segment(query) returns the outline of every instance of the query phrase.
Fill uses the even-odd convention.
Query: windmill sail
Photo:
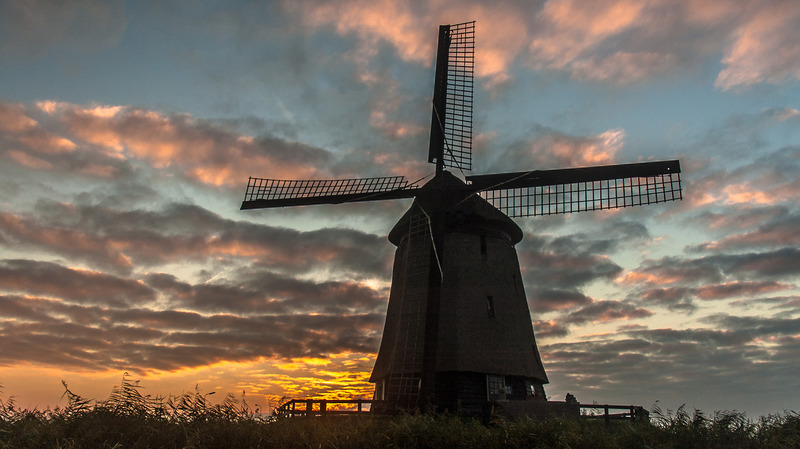
[[[384,177],[328,180],[281,180],[250,177],[244,200],[241,206],[242,210],[249,209],[324,204],[337,204],[346,202],[369,201],[414,197],[418,186],[410,183],[401,176],[394,177]]]
[[[679,160],[577,168],[470,176],[465,177],[470,186],[494,206],[511,217],[521,217],[560,214],[652,204],[682,199]]]
[[[472,126],[474,57],[475,21],[460,24],[440,26],[433,99],[433,107],[428,161],[437,164],[437,175],[444,166],[464,170],[471,170]]]

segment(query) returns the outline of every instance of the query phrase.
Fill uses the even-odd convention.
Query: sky
[[[369,376],[382,335],[394,248],[386,236],[412,200],[239,211],[248,177],[318,179],[403,175],[413,182],[435,171],[426,161],[438,24],[477,21],[473,174],[680,159],[684,192],[683,201],[609,211],[514,219],[525,233],[517,249],[538,344],[550,381],[545,392],[555,401],[572,392],[581,403],[634,404],[666,410],[741,411],[752,417],[800,409],[800,206],[800,3],[793,0],[692,0],[408,1],[70,1],[0,1],[0,399],[39,409],[64,405],[62,380],[80,396],[104,400],[126,372],[154,397],[189,392],[246,394],[249,403],[273,408],[281,397],[372,397]]]

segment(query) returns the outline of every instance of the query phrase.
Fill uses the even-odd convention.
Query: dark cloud
[[[558,252],[549,250],[548,239],[534,238],[518,246],[520,262],[523,267],[523,275],[527,285],[542,286],[539,288],[570,288],[574,289],[582,287],[595,280],[602,279],[613,279],[621,272],[622,268],[601,254],[592,254],[585,252]],[[565,247],[560,247],[562,251],[567,251]],[[580,245],[576,245],[576,249],[580,250]]]
[[[724,254],[712,255],[694,259],[690,258],[667,257],[662,259],[645,261],[637,271],[628,273],[621,279],[623,284],[640,283],[654,285],[687,285],[696,286],[712,284],[722,284],[730,280],[749,281],[784,279],[791,280],[800,272],[800,252],[795,248],[787,247],[759,253]]]
[[[291,229],[225,219],[201,207],[183,204],[168,204],[158,211],[137,210],[127,211],[104,206],[63,204],[42,200],[36,206],[37,214],[21,216],[0,212],[0,235],[20,248],[33,248],[80,260],[104,269],[128,272],[135,266],[155,266],[180,260],[204,261],[213,258],[232,258],[256,263],[272,269],[305,272],[315,269],[349,272],[354,276],[370,275],[384,278],[390,275],[391,245],[382,237],[350,229],[325,229],[303,232]]]
[[[694,300],[728,300],[740,298],[754,299],[760,295],[777,291],[790,290],[795,287],[791,284],[787,284],[775,281],[733,281],[721,284],[710,284],[697,287],[673,287],[644,289],[630,293],[627,299],[647,305],[659,305],[664,306],[671,310],[692,313],[698,308]],[[732,306],[742,301],[733,301]]]
[[[170,303],[194,310],[209,312],[224,312],[248,315],[268,313],[272,314],[309,313],[353,313],[384,312],[388,291],[383,292],[352,282],[338,282],[334,281],[314,282],[280,275],[264,270],[254,270],[233,281],[192,285],[178,280],[175,276],[167,274],[151,274],[144,279],[147,284],[169,296]]]
[[[778,217],[760,216],[760,224],[756,229],[741,233],[729,235],[720,240],[700,245],[695,249],[709,251],[733,251],[750,249],[777,248],[787,246],[800,246],[800,215],[793,213],[788,213]]]
[[[579,325],[591,322],[607,322],[625,319],[631,319],[648,317],[654,314],[651,311],[618,301],[595,301],[570,313],[563,318],[564,324]]]
[[[629,245],[633,242],[649,238],[648,230],[643,224],[625,221],[616,221],[610,224],[606,224],[598,229],[591,235],[584,233],[555,237],[552,241],[548,242],[545,248],[556,253],[593,255],[611,253],[623,246]]]
[[[563,383],[559,388],[572,392],[585,403],[595,400],[601,403],[612,400],[651,404],[660,399],[663,406],[676,407],[682,404],[703,410],[726,409],[741,409],[743,399],[769,398],[772,403],[790,405],[784,393],[800,387],[793,362],[800,353],[797,339],[786,334],[789,328],[797,325],[797,320],[765,317],[749,318],[720,315],[708,320],[726,329],[698,328],[681,330],[636,328],[620,329],[620,333],[587,340],[542,345],[541,350],[549,376],[561,378]],[[769,348],[762,347],[758,342],[768,338],[772,343]]]
[[[146,303],[156,299],[156,291],[135,280],[120,278],[105,273],[71,269],[54,263],[31,260],[0,260],[0,288],[6,291],[26,292],[35,295],[46,295],[72,302],[102,304],[116,307]]]
[[[535,321],[533,325],[536,337],[540,341],[543,339],[564,337],[568,335],[569,331],[568,327],[554,321]]]
[[[790,213],[788,208],[783,206],[771,206],[761,207],[756,204],[744,209],[738,208],[727,208],[718,210],[714,210],[706,208],[698,211],[687,219],[689,223],[702,226],[712,231],[729,231],[739,232],[776,222],[781,222],[786,221]],[[703,248],[710,244],[706,243]]]
[[[67,304],[54,299],[14,296],[1,296],[4,321],[0,322],[0,335],[6,348],[0,356],[0,364],[33,363],[92,370],[124,370],[140,373],[152,370],[172,370],[206,365],[226,360],[249,361],[263,357],[274,358],[324,357],[328,354],[346,352],[373,352],[377,350],[383,319],[382,314],[287,314],[238,316],[230,314],[203,315],[198,313],[133,307],[122,309]]]
[[[583,294],[576,291],[566,290],[546,290],[533,288],[528,290],[528,295],[531,300],[530,310],[534,316],[544,313],[560,310],[569,309],[574,309],[592,302],[591,298]]]

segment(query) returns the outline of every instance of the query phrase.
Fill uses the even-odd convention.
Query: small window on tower
[[[491,296],[487,296],[487,313],[489,317],[494,317],[495,315],[495,311],[493,301],[493,297]]]
[[[485,235],[480,235],[480,252],[482,256],[486,256],[487,254],[487,246],[486,239]]]
[[[487,394],[490,401],[502,400],[506,400],[506,389],[505,380],[504,376],[492,375],[487,375]]]

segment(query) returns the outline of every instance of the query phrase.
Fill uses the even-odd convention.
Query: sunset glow
[[[0,250],[0,397],[38,410],[63,405],[61,380],[82,397],[104,400],[126,372],[155,397],[194,391],[242,394],[265,411],[285,398],[371,398],[373,386],[368,381],[382,337],[395,249],[386,236],[411,203],[407,200],[239,211],[249,177],[308,179],[403,176],[410,182],[429,179],[435,168],[426,162],[438,25],[477,20],[472,172],[463,175],[681,159],[684,201],[606,211],[516,219],[525,236],[516,247],[537,341],[551,383],[544,388],[551,399],[562,400],[568,391],[584,403],[661,404],[662,409],[743,410],[750,416],[799,409],[800,316],[800,4],[793,0],[695,1],[573,0],[468,2],[376,0],[166,3],[80,0],[57,5],[40,1],[6,2],[0,7]]]

